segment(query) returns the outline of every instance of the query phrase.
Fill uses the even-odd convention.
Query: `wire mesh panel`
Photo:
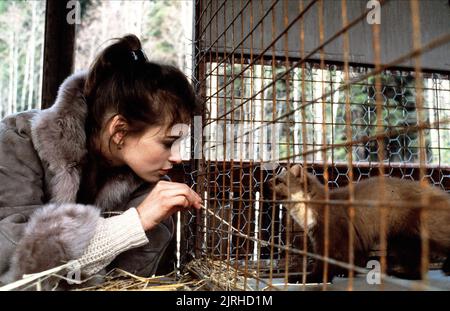
[[[184,215],[182,261],[187,264],[194,259],[210,266],[220,265],[220,271],[234,282],[213,282],[216,289],[285,289],[294,279],[304,285],[321,261],[320,288],[327,288],[332,277],[344,275],[346,289],[368,285],[369,267],[359,262],[359,250],[354,247],[369,226],[376,226],[376,237],[366,244],[364,258],[379,264],[380,288],[388,284],[410,288],[414,286],[430,287],[429,270],[441,267],[446,255],[434,257],[430,244],[428,217],[433,220],[432,206],[444,206],[444,221],[450,221],[450,60],[446,52],[450,44],[450,29],[444,26],[450,7],[446,1],[427,2],[409,1],[213,1],[201,0],[196,2],[195,23],[196,51],[195,64],[196,86],[203,99],[204,113],[194,126],[191,163],[186,169],[188,182],[203,196],[205,208],[199,212]],[[397,241],[392,238],[392,208],[404,208],[417,224],[419,240],[410,246],[420,253],[420,262],[416,263],[422,282],[394,278],[386,274],[395,269],[398,248],[391,248]],[[317,177],[321,200],[315,200],[306,182],[303,191],[294,192],[287,173],[297,163],[305,175]],[[371,191],[357,186],[362,180],[378,180],[373,189],[382,189],[377,200],[361,200],[359,191]],[[367,220],[362,230],[357,229],[365,209],[379,210],[379,218],[373,222]],[[289,194],[283,200],[275,191],[279,176],[284,176]],[[294,217],[291,207],[304,208],[304,224]],[[394,232],[408,232],[411,221],[405,218]],[[399,191],[382,185],[399,179]],[[332,253],[337,249],[346,249],[345,260]],[[426,189],[438,189],[439,203]],[[390,193],[398,194],[399,202],[382,200],[391,198]],[[450,282],[443,277],[439,284],[449,287]],[[412,201],[408,202],[408,193],[418,193]],[[346,193],[344,199],[335,199],[341,191]],[[333,266],[340,267],[339,273],[333,273]],[[317,229],[324,234],[317,240]],[[346,221],[337,222],[336,214]],[[345,234],[337,236],[341,229]]]

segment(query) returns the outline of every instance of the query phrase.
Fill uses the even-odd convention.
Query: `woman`
[[[201,198],[186,185],[163,180],[173,164],[181,161],[172,146],[182,133],[170,133],[176,123],[188,123],[196,110],[195,94],[185,76],[176,68],[149,62],[142,51],[139,39],[133,35],[128,35],[109,46],[100,53],[88,72],[75,74],[67,78],[61,86],[54,104],[49,109],[19,113],[5,118],[0,124],[0,237],[0,282],[6,284],[26,274],[39,272],[69,262],[74,262],[83,279],[116,266],[144,276],[154,274],[162,255],[173,235],[172,213],[187,207],[201,208]],[[46,288],[54,286],[53,280]]]

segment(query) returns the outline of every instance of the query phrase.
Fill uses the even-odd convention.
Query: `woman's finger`
[[[185,184],[173,182],[161,181],[157,183],[159,191],[169,190],[170,189],[172,190],[183,189],[185,190],[187,195],[192,196],[193,196],[199,200],[202,201],[201,197],[193,190],[188,186]]]
[[[188,190],[184,188],[180,188],[176,189],[167,189],[161,190],[160,194],[161,198],[168,199],[178,196],[183,196],[187,199],[189,206],[194,205],[197,207],[197,205],[201,204],[201,200],[198,196],[194,196],[191,191]]]
[[[182,210],[187,208],[191,206],[191,204],[186,197],[182,195],[178,195],[173,197],[167,201],[167,204],[178,209]]]

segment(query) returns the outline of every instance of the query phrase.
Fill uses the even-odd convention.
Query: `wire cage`
[[[289,167],[299,163],[320,180],[327,194],[335,189],[354,185],[366,179],[378,176],[420,181],[421,188],[429,185],[450,193],[450,73],[448,15],[450,8],[448,1],[340,1],[198,0],[195,4],[195,52],[194,67],[196,87],[203,100],[204,114],[194,122],[190,164],[186,168],[188,182],[203,196],[205,209],[183,215],[181,255],[183,263],[189,267],[192,261],[199,261],[230,281],[210,281],[211,287],[221,289],[286,289],[292,276],[300,276],[300,287],[306,284],[306,276],[314,260],[335,265],[332,254],[314,254],[309,235],[289,214],[283,204],[265,187]],[[388,259],[386,236],[381,226],[379,243],[370,246],[371,257],[381,262],[381,288],[450,288],[445,277],[434,283],[428,278],[430,270],[441,267],[443,258],[435,258],[428,252],[426,231],[422,231],[421,266],[423,281],[408,281],[387,276],[385,272]],[[314,288],[367,289],[367,267],[358,267],[351,260],[339,263],[348,273],[341,288],[338,282],[322,283]],[[347,208],[349,213],[362,202],[354,201],[337,207],[328,199],[321,203],[328,208]]]

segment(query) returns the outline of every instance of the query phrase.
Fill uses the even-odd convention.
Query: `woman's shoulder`
[[[0,165],[11,174],[15,173],[15,176],[29,176],[30,172],[30,169],[37,174],[41,175],[41,163],[33,143],[31,125],[31,120],[39,111],[27,111],[11,115],[0,121]]]

